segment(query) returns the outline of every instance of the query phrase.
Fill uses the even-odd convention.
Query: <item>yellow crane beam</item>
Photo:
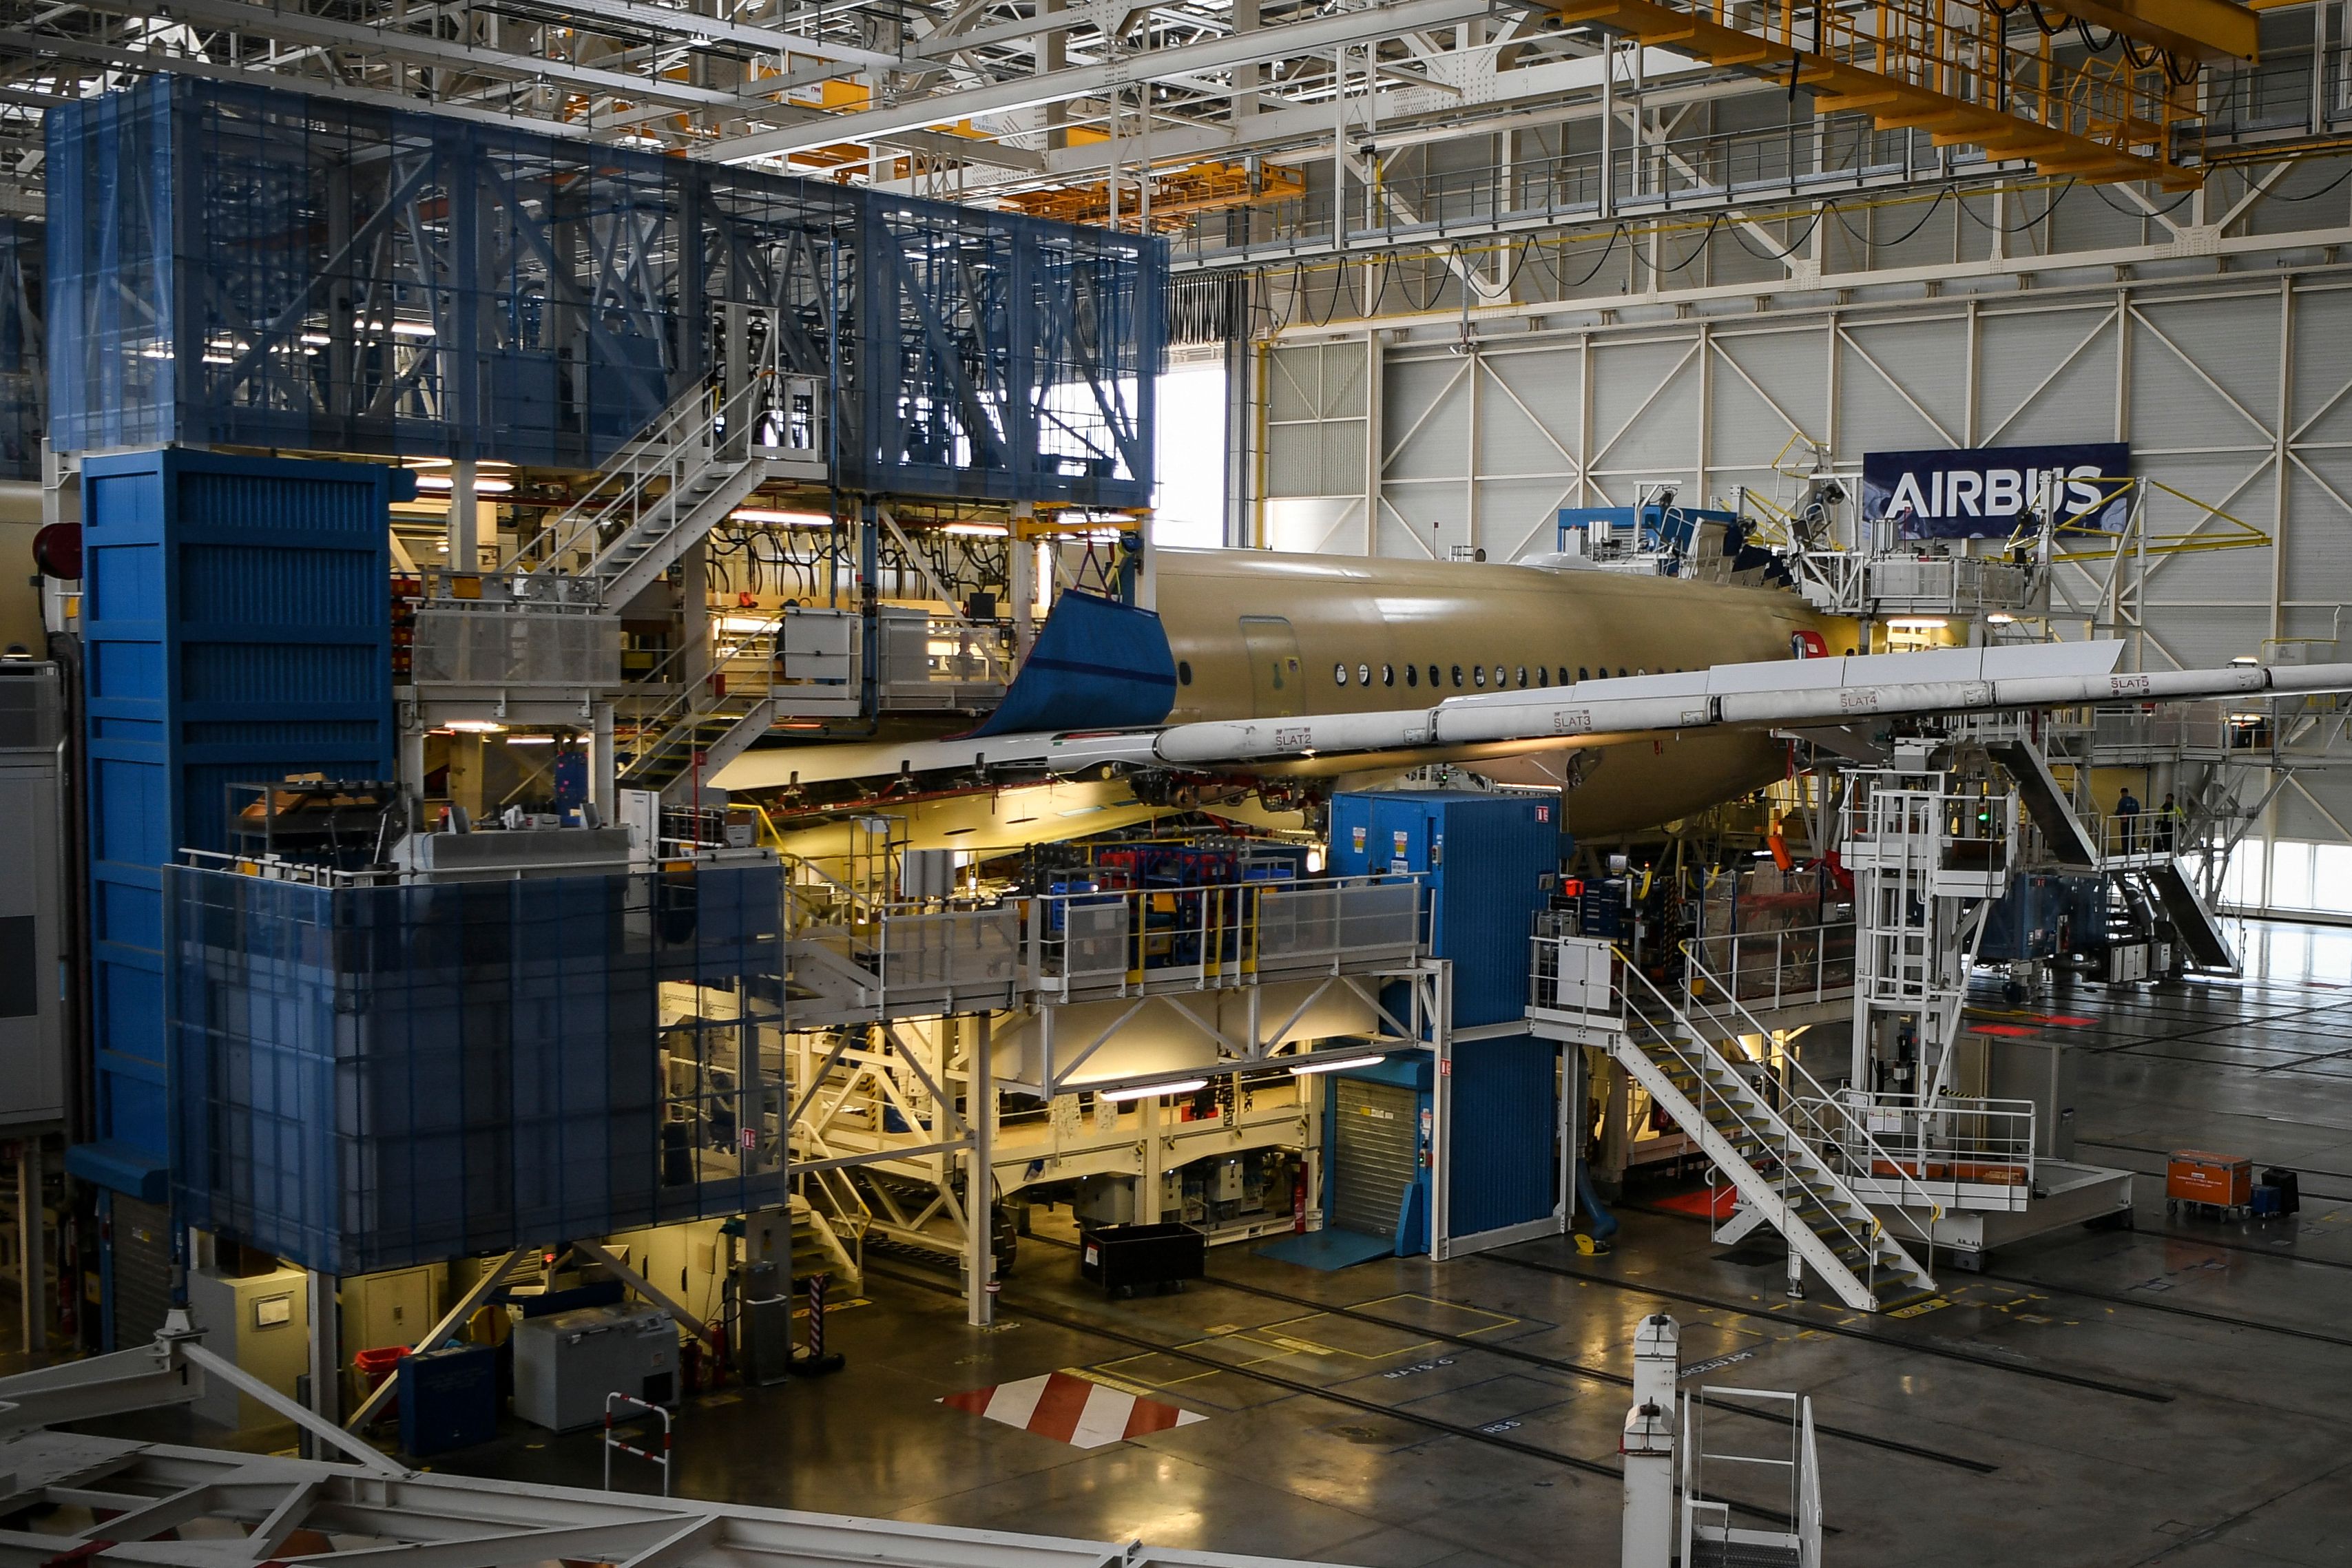
[[[2200,185],[2201,172],[2178,162],[2178,131],[2199,123],[2193,64],[2179,82],[2161,52],[2143,65],[2124,47],[2082,59],[2062,58],[2051,35],[2036,30],[2029,45],[2010,40],[2005,14],[1976,0],[1885,0],[1852,9],[1787,0],[1572,0],[1559,14],[1570,24],[1594,23],[1730,68],[1811,89],[1818,110],[1866,111],[1881,130],[1927,129],[1938,145],[1972,144],[2001,156],[2031,158],[2042,171],[2093,183],[2147,181],[2172,190]]]

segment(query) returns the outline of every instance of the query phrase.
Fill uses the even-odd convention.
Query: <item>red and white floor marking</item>
[[[1092,1448],[1207,1419],[1202,1415],[1058,1371],[1050,1374],[944,1396],[940,1403],[1084,1448]]]

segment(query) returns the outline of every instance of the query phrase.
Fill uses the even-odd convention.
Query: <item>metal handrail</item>
[[[1931,1211],[1929,1223],[1924,1226],[1905,1212],[1905,1224],[1927,1248],[1927,1257],[1921,1266],[1932,1276],[1935,1244],[1932,1225],[1944,1209],[1916,1179],[1899,1170],[1865,1125],[1857,1123],[1842,1104],[1837,1120],[1847,1124],[1875,1162],[1883,1160],[1896,1170],[1898,1186],[1906,1186],[1916,1194],[1918,1207]],[[1721,1017],[1701,998],[1692,998],[1701,1011],[1717,1029],[1727,1030],[1730,1037],[1749,1033],[1769,1040],[1773,1033],[1725,990],[1720,983],[1690,951],[1689,942],[1682,944],[1683,954],[1694,972],[1721,992],[1744,1028],[1734,1028],[1721,1020]],[[1804,1069],[1792,1051],[1782,1052],[1782,1083],[1788,1104],[1801,1108],[1808,1098],[1833,1103],[1826,1090]],[[1835,1129],[1823,1125],[1820,1117],[1809,1113],[1804,1117],[1814,1136],[1809,1138],[1768,1104],[1764,1111],[1777,1122],[1782,1131],[1815,1148],[1831,1144],[1847,1149],[1855,1140],[1831,1136]],[[1864,1283],[1874,1287],[1876,1255],[1874,1243],[1885,1224],[1874,1216],[1869,1238],[1856,1237],[1826,1203],[1822,1207],[1836,1221],[1839,1231],[1862,1246],[1873,1277]],[[1686,1027],[1690,1027],[1689,1018],[1664,992],[1629,963],[1626,967]],[[1843,1183],[1822,1155],[1822,1167],[1841,1190],[1840,1195],[1869,1213],[1867,1207]],[[1708,1040],[1696,1041],[1728,1071],[1738,1071]],[[1671,1050],[1682,1056],[1681,1047],[1659,1030]],[[1747,1115],[1727,1101],[1727,1105],[1746,1123]],[[1807,1190],[1817,1197],[1822,1197],[1808,1185]],[[1702,1071],[1699,1082],[1706,1082]]]
[[[1731,962],[1725,967],[1735,999],[1754,999],[1772,1009],[1850,998],[1854,988],[1858,927],[1852,920],[1774,931],[1714,934],[1693,938],[1693,942],[1715,954],[1728,948]],[[1741,947],[1754,948],[1769,943],[1772,950],[1769,964],[1742,965]],[[1741,982],[1758,974],[1769,977],[1769,998],[1758,996]],[[1811,987],[1785,983],[1790,969],[1811,970]],[[1846,971],[1844,981],[1832,985],[1829,972],[1841,965]],[[1843,940],[1843,952],[1833,952]]]
[[[714,402],[714,388],[698,384],[674,403],[652,431],[624,446],[625,461],[617,467],[604,470],[588,490],[528,540],[520,541],[498,569],[501,574],[517,572],[525,559],[539,554],[541,563],[524,573],[530,577],[558,574],[554,564],[586,540],[596,540],[591,561],[605,549],[604,530],[618,524],[625,529],[644,517],[640,510],[623,523],[617,515],[624,506],[635,507],[656,478],[668,477],[670,486],[654,506],[678,504],[690,474],[717,456],[719,429],[735,430],[734,415],[754,406],[755,397],[780,373],[773,365],[760,366],[727,399]],[[622,483],[599,501],[598,497],[614,479]]]
[[[628,761],[621,768],[624,780],[649,759],[667,751],[680,730],[688,730],[750,691],[761,691],[760,701],[773,694],[773,653],[772,649],[766,664],[767,679],[757,685],[713,691],[706,679],[688,682],[650,714],[637,717]],[[730,661],[743,655],[744,648],[763,639],[772,639],[781,630],[785,612],[779,611],[774,617],[751,632],[732,634],[739,639],[731,644],[721,640],[712,651],[713,674]],[[688,652],[683,646],[664,659],[657,671]],[[648,729],[656,730],[650,741],[644,739]]]
[[[2035,1108],[2032,1101],[2014,1099],[1967,1098],[1906,1093],[1857,1096],[1859,1092],[1848,1090],[1842,1098],[1849,1107],[1903,1115],[1915,1131],[1895,1137],[1904,1160],[1914,1162],[1921,1181],[1962,1181],[1976,1179],[1957,1175],[1929,1176],[1930,1166],[1961,1166],[1970,1164],[2018,1167],[2029,1186],[2033,1176],[2035,1155]],[[1987,1132],[1972,1136],[1954,1131],[1933,1140],[1928,1132],[1930,1122],[1971,1117],[2024,1130],[1999,1135]]]

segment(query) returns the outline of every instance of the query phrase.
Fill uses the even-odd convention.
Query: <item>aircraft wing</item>
[[[1427,708],[1192,723],[1155,729],[1060,733],[755,751],[735,761],[711,781],[731,789],[946,769],[1072,774],[1106,764],[1202,771],[1267,771],[1359,757],[1449,756],[1611,744],[1664,734],[1719,728],[1771,729],[1853,724],[1949,712],[2037,708],[2140,701],[2352,691],[2352,664],[2263,666],[2118,674],[2124,643],[2101,640],[1719,665],[1705,671],[1608,679],[1451,698]]]

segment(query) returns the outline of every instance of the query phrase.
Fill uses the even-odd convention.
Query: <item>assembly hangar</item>
[[[22,0],[0,26],[0,1568],[2333,1568],[2352,1561],[2352,13],[2335,0]]]

